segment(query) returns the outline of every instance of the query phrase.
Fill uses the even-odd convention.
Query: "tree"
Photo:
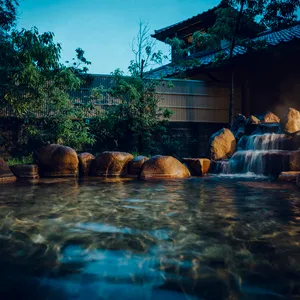
[[[84,52],[81,48],[76,49],[76,56],[72,65],[65,65],[60,62],[61,52],[61,45],[54,42],[54,34],[50,32],[40,34],[37,28],[28,29],[16,30],[14,24],[16,17],[16,7],[17,1],[0,1],[0,14],[6,16],[2,21],[1,25],[2,31],[0,47],[0,108],[10,110],[12,116],[17,117],[20,123],[26,122],[20,141],[25,143],[35,139],[40,141],[37,145],[46,142],[53,142],[62,141],[68,145],[80,148],[85,144],[93,143],[93,138],[83,118],[84,109],[80,106],[74,106],[69,96],[69,91],[79,88],[88,71],[86,67],[80,68],[81,64],[87,65],[91,63],[84,56]]]
[[[131,75],[135,77],[143,77],[146,72],[153,66],[158,64],[162,64],[163,60],[168,58],[166,57],[161,50],[156,50],[156,40],[150,36],[150,27],[143,21],[139,21],[139,29],[137,35],[133,39],[131,45],[132,51],[134,55],[134,59],[130,61],[130,65],[129,65],[128,69]]]
[[[193,43],[187,46],[185,42],[180,41],[176,38],[168,41],[181,56],[183,53],[192,52],[195,48],[204,50],[211,49],[221,49],[222,41],[227,41],[229,52],[223,52],[216,58],[215,65],[225,61],[229,62],[233,59],[234,47],[238,44],[253,50],[257,50],[266,47],[265,43],[261,41],[254,42],[249,39],[257,33],[261,32],[267,29],[271,30],[275,30],[289,26],[297,19],[296,11],[300,6],[300,0],[223,0],[223,3],[227,3],[216,10],[216,21],[214,25],[205,32],[202,31],[193,33]],[[234,81],[234,66],[231,70],[230,94],[229,123],[232,124],[232,116]],[[194,66],[199,66],[199,60],[193,59],[188,62]]]
[[[163,57],[162,52],[154,50],[154,45],[149,34],[149,28],[144,22],[140,22],[137,36],[132,43],[134,58],[130,63],[129,70],[131,76],[125,77],[123,72],[117,70],[112,73],[113,77],[113,86],[107,90],[94,90],[94,97],[99,98],[104,92],[114,99],[118,99],[119,104],[111,106],[106,112],[98,117],[95,125],[98,138],[103,140],[109,138],[113,139],[117,149],[121,147],[120,142],[124,137],[133,136],[138,142],[135,150],[141,153],[144,151],[142,144],[152,142],[154,134],[164,130],[168,119],[171,115],[170,111],[159,107],[160,98],[156,91],[156,86],[162,82],[156,80],[152,80],[145,78],[146,71],[150,68],[152,63],[158,63],[162,61]]]

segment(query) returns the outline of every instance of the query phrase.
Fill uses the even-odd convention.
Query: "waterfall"
[[[238,151],[227,161],[222,161],[217,163],[217,172],[220,172],[224,174],[250,174],[250,173],[262,175],[275,175],[288,168],[287,167],[289,158],[287,149],[290,149],[291,141],[285,134],[266,134],[246,136],[241,138],[238,144]]]

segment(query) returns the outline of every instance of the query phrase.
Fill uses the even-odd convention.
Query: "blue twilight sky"
[[[75,50],[78,46],[85,50],[87,59],[93,64],[89,67],[90,73],[108,74],[118,68],[126,72],[130,61],[133,57],[130,44],[138,29],[138,23],[140,19],[148,23],[151,28],[151,32],[193,16],[218,4],[221,0],[108,0],[21,0],[18,17],[18,27],[28,29],[34,26],[38,28],[40,32],[49,31],[54,32],[56,41],[61,43],[63,48],[62,61],[69,60],[75,56]],[[157,42],[157,48],[165,51],[168,55],[168,49],[163,43]]]

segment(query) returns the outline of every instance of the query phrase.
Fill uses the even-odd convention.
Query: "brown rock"
[[[293,171],[300,171],[300,150],[296,150],[298,151],[292,151],[290,157],[290,170]]]
[[[259,119],[253,115],[251,115],[247,120],[247,122],[245,123],[250,124],[260,124],[261,123]]]
[[[290,171],[288,172],[281,172],[278,178],[278,180],[282,181],[291,182],[296,182],[296,180],[298,176],[300,173],[300,171],[296,172],[298,171]]]
[[[288,113],[283,122],[284,130],[289,133],[294,133],[300,131],[300,112],[295,109],[291,108],[290,108]]]
[[[7,165],[5,161],[1,158],[0,159],[0,183],[3,183],[12,182],[16,180],[16,178],[13,174],[10,169]]]
[[[85,152],[78,155],[79,163],[79,172],[80,176],[88,176],[90,172],[90,169],[92,161],[95,159],[95,156],[89,153]]]
[[[150,158],[143,156],[138,156],[133,159],[133,160],[129,162],[128,167],[128,171],[129,175],[139,175],[144,164]]]
[[[265,123],[278,123],[280,122],[280,118],[271,112],[269,112],[264,116],[263,121]]]
[[[93,161],[91,167],[91,174],[95,176],[123,176],[127,174],[127,170],[128,164],[133,158],[133,155],[129,153],[123,152],[105,151],[94,160]]]
[[[184,162],[185,162],[192,176],[203,176],[207,174],[210,168],[210,160],[205,158],[184,158]]]
[[[210,148],[211,158],[214,160],[219,160],[229,158],[233,155],[236,150],[236,140],[234,136],[230,130],[225,128],[223,128],[218,132],[213,135],[210,140]]]
[[[154,179],[175,178],[186,178],[190,177],[190,173],[186,166],[172,156],[165,156],[157,155],[154,156],[144,163],[141,173],[140,178],[143,179]]]
[[[33,164],[32,165],[28,164],[29,165],[22,165],[18,164],[20,165],[14,165],[10,167],[11,170],[14,175],[19,178],[33,178],[31,179],[37,178],[39,177],[38,170],[38,166]]]
[[[39,169],[39,172],[42,177],[76,177],[78,174],[78,163],[79,165],[78,157],[76,151],[69,147],[55,144],[51,144],[43,147],[40,149],[37,155],[37,161]]]
[[[295,150],[300,150],[300,132],[295,133],[297,134],[293,134],[292,138],[291,136],[292,142],[292,149]]]

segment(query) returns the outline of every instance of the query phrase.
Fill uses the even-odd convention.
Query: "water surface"
[[[223,176],[202,179],[196,178],[185,180],[143,182],[132,180],[109,180],[91,179],[87,181],[64,180],[56,179],[0,185],[0,299],[173,299],[299,299],[300,294],[300,191],[294,185],[274,183],[269,180]]]

